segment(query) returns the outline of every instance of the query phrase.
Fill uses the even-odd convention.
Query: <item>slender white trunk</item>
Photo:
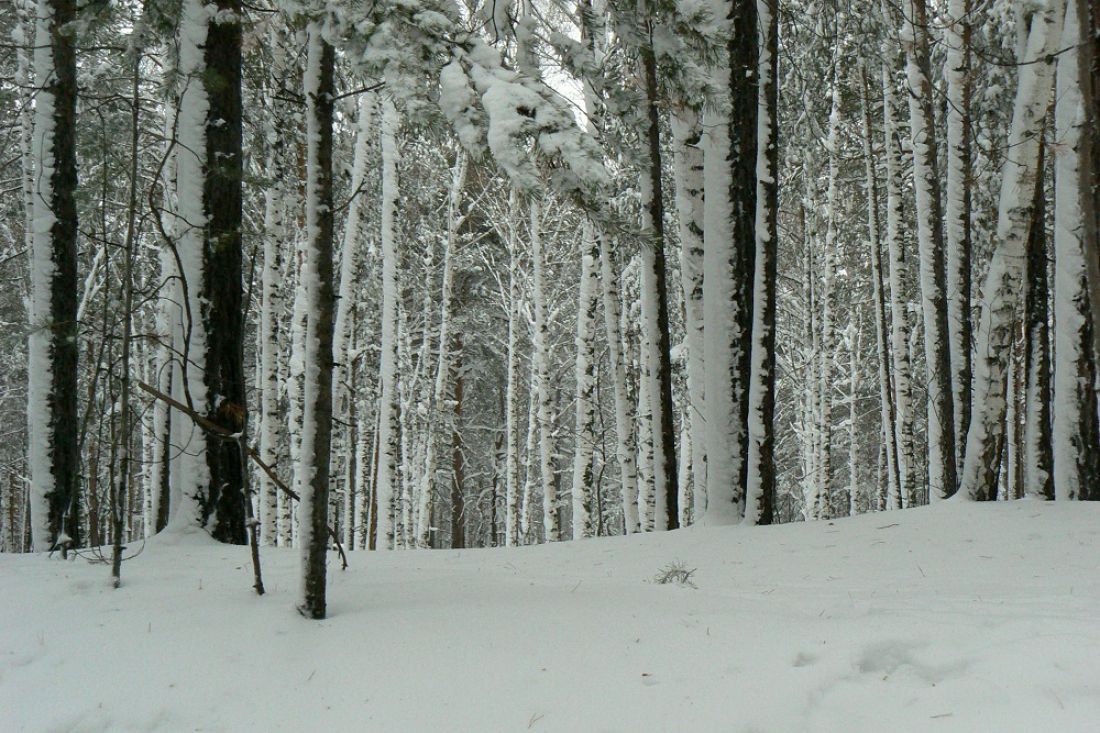
[[[621,315],[618,288],[618,276],[613,265],[610,241],[605,235],[600,240],[600,272],[606,337],[609,353],[609,368],[612,376],[616,430],[616,446],[620,472],[621,502],[625,534],[639,531],[637,507],[638,481],[633,425],[633,411],[628,393],[625,357],[622,346]]]
[[[508,242],[510,255],[508,302],[507,379],[505,401],[505,427],[506,431],[505,446],[505,546],[517,546],[527,533],[526,524],[520,520],[520,455],[518,415],[519,405],[519,357],[518,346],[521,323],[521,279],[519,259],[519,242],[510,237]]]
[[[333,339],[334,374],[333,379],[333,411],[337,425],[345,425],[345,429],[334,433],[334,444],[343,458],[344,470],[342,525],[348,545],[351,545],[352,517],[352,495],[356,488],[354,464],[355,460],[355,396],[351,387],[353,376],[352,353],[348,346],[349,340],[353,339],[352,327],[359,288],[358,274],[361,256],[362,222],[367,200],[364,190],[376,99],[375,94],[364,94],[359,97],[357,116],[357,127],[351,176],[351,198],[348,204],[342,242]]]
[[[599,296],[598,272],[599,244],[592,223],[585,221],[582,233],[582,253],[576,334],[576,359],[575,442],[571,496],[572,502],[572,539],[594,536],[597,528],[597,517],[593,516],[594,502],[593,450],[596,442],[595,424],[596,420],[596,375],[597,363],[595,349],[596,320]]]
[[[382,178],[381,242],[382,246],[382,297],[380,375],[379,380],[381,393],[378,438],[379,443],[375,490],[377,506],[377,549],[391,549],[394,545],[394,500],[398,493],[398,463],[400,446],[397,380],[397,345],[398,305],[396,208],[398,195],[398,155],[397,134],[399,123],[398,113],[392,100],[384,98],[382,104],[381,132]]]
[[[915,494],[917,477],[913,433],[911,369],[909,343],[909,327],[904,286],[906,275],[903,226],[904,218],[902,191],[902,163],[895,111],[894,81],[892,77],[891,64],[888,58],[883,64],[882,70],[886,200],[887,211],[886,236],[889,261],[889,281],[891,325],[890,329],[898,453],[899,490],[890,496],[887,507],[892,509],[905,507]]]
[[[282,387],[279,377],[280,342],[283,331],[283,251],[286,245],[286,196],[283,179],[288,170],[281,161],[286,152],[280,140],[275,120],[268,120],[268,134],[276,137],[268,163],[272,181],[265,193],[265,206],[263,252],[263,267],[261,277],[261,304],[259,344],[259,380],[260,402],[259,449],[261,459],[270,466],[279,465],[280,451],[286,440],[286,427],[281,415],[280,398]],[[261,520],[261,539],[266,546],[277,544],[279,517],[279,490],[272,479],[264,472],[260,472]]]
[[[529,204],[529,234],[531,243],[534,319],[532,345],[536,372],[538,396],[539,462],[543,504],[543,522],[545,541],[554,542],[560,539],[557,500],[554,481],[553,462],[554,451],[553,440],[553,413],[551,401],[548,332],[544,277],[544,258],[542,247],[540,216],[541,206],[533,198]]]
[[[525,445],[524,482],[520,504],[520,542],[528,544],[534,541],[531,523],[534,509],[534,487],[538,479],[539,469],[538,446],[538,404],[537,373],[535,363],[532,359],[528,383],[528,421]]]

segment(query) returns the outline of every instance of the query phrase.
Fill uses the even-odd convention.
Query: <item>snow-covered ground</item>
[[[960,504],[785,527],[703,529],[517,549],[353,554],[348,571],[330,570],[330,619],[316,623],[295,613],[297,554],[286,550],[265,550],[266,597],[252,595],[247,549],[158,539],[123,567],[123,588],[109,589],[107,567],[28,556],[0,556],[0,731],[363,731],[372,732],[615,731],[902,732],[1099,731],[1100,723],[1100,505],[1020,501],[1009,504]],[[660,570],[674,561],[694,569],[694,588],[652,582]]]

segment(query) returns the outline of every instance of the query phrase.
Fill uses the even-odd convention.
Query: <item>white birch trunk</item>
[[[898,447],[899,490],[890,496],[886,508],[895,509],[905,506],[915,494],[917,477],[913,434],[911,368],[909,344],[909,328],[904,285],[906,273],[904,251],[902,181],[900,142],[896,124],[894,86],[891,69],[892,64],[888,60],[883,63],[882,71],[885,167],[886,171],[886,202],[887,210],[886,235],[889,263],[889,279],[891,326],[890,333],[894,382],[894,400],[896,416],[896,439]]]
[[[583,224],[581,267],[575,344],[576,348],[575,371],[576,377],[575,424],[575,442],[571,496],[572,504],[572,539],[595,536],[598,518],[593,515],[594,503],[593,451],[596,440],[595,428],[596,412],[596,372],[595,333],[599,293],[598,272],[599,244],[592,223],[587,221]]]
[[[709,525],[737,523],[740,519],[740,424],[739,407],[735,404],[733,373],[739,363],[734,305],[735,291],[732,268],[733,246],[730,235],[732,227],[732,208],[728,198],[731,184],[729,120],[728,113],[713,111],[705,119],[704,168],[705,209],[703,270],[706,274],[704,290],[704,334],[705,404],[707,475],[705,503],[696,503],[696,521]]]
[[[179,368],[173,370],[173,397],[202,413],[208,402],[204,380],[206,345],[205,327],[202,316],[203,244],[206,219],[203,202],[206,150],[205,126],[209,104],[203,82],[205,70],[204,49],[211,11],[198,0],[183,0],[179,34],[179,71],[182,87],[177,116],[176,175],[177,216],[175,221],[180,300],[183,304],[174,333],[173,348],[179,360]],[[200,499],[209,484],[210,476],[206,458],[207,440],[205,433],[189,419],[172,420],[173,452],[177,451],[170,475],[171,510],[168,527],[174,531],[197,531],[202,520]]]
[[[381,132],[382,178],[381,242],[382,246],[382,296],[380,373],[379,442],[375,489],[377,508],[377,549],[390,549],[394,547],[394,498],[398,496],[399,424],[398,418],[397,363],[397,345],[398,305],[396,208],[398,195],[398,154],[397,134],[399,123],[398,113],[392,100],[384,98],[382,102]]]
[[[928,46],[924,0],[909,0],[902,36],[906,53],[910,126],[913,155],[915,199],[928,398],[927,428],[929,501],[950,497],[956,490],[955,415],[950,381],[951,369],[947,311],[946,276],[943,247],[942,215],[930,81],[927,76]]]
[[[1049,146],[1054,156],[1055,178],[1054,251],[1054,360],[1052,420],[1054,484],[1056,499],[1073,500],[1092,494],[1089,481],[1095,481],[1096,437],[1096,400],[1089,363],[1090,337],[1090,308],[1084,242],[1084,227],[1080,168],[1082,146],[1086,144],[1086,117],[1081,90],[1081,68],[1074,45],[1080,37],[1080,19],[1076,3],[1070,3],[1066,13],[1061,48],[1069,49],[1058,58],[1055,116],[1056,144]]]
[[[353,363],[349,340],[353,340],[352,327],[359,288],[358,274],[361,255],[362,221],[366,197],[362,190],[366,181],[366,173],[376,99],[373,94],[362,94],[358,100],[357,127],[351,178],[351,198],[348,205],[342,244],[333,338],[334,373],[333,378],[333,412],[337,425],[346,426],[344,430],[334,432],[334,445],[343,457],[344,472],[342,527],[347,546],[352,546],[353,508],[353,495],[357,487],[354,465],[356,460],[355,419],[355,396],[351,386],[353,379]]]
[[[827,141],[828,168],[826,196],[826,228],[822,277],[821,310],[821,330],[819,376],[819,411],[817,468],[819,472],[814,502],[808,509],[808,519],[823,519],[830,511],[833,486],[832,441],[832,419],[837,351],[837,331],[836,324],[837,296],[835,290],[837,266],[837,221],[836,210],[838,187],[838,169],[840,118],[839,58],[834,58],[831,86],[832,91]]]
[[[286,149],[276,139],[267,165],[273,179],[265,194],[265,206],[263,252],[263,267],[261,277],[261,307],[259,335],[259,380],[260,402],[259,449],[261,459],[269,466],[279,465],[280,451],[286,440],[286,427],[281,415],[280,402],[281,386],[279,371],[283,314],[282,290],[283,284],[283,251],[286,246],[286,207],[283,175],[287,170],[280,160]],[[261,521],[261,539],[265,545],[276,545],[279,537],[279,489],[267,474],[260,471]],[[267,133],[271,136],[279,136],[276,120],[269,120]]]
[[[605,329],[609,352],[609,366],[612,378],[615,412],[617,457],[619,463],[621,492],[620,496],[624,525],[624,533],[629,534],[639,531],[639,522],[637,508],[638,480],[633,425],[633,411],[628,393],[627,378],[620,320],[621,316],[618,288],[618,276],[614,269],[609,238],[605,236],[600,238],[600,268]]]
[[[962,465],[965,453],[965,436],[968,428],[970,408],[970,369],[971,199],[970,112],[972,83],[970,77],[971,55],[970,48],[972,0],[948,0],[944,32],[946,54],[944,74],[947,83],[946,142],[945,236],[947,251],[947,294],[957,465]]]
[[[704,216],[703,187],[704,154],[700,144],[703,130],[699,113],[685,106],[675,109],[671,119],[674,148],[674,165],[680,248],[680,265],[686,350],[687,400],[680,419],[688,426],[689,441],[681,451],[682,476],[689,477],[693,495],[692,506],[698,511],[705,507],[706,467],[705,375],[703,233]]]
[[[519,242],[510,236],[508,243],[510,255],[508,301],[507,382],[506,390],[505,419],[506,438],[505,443],[505,545],[510,547],[518,545],[527,534],[527,530],[520,518],[521,499],[520,474],[520,453],[518,416],[519,402],[519,359],[518,346],[521,323],[521,279],[519,257]]]
[[[525,445],[524,481],[520,502],[520,516],[519,520],[520,542],[526,544],[534,543],[532,523],[534,508],[535,485],[540,479],[540,465],[538,448],[539,430],[538,414],[539,402],[537,367],[532,358],[528,384],[528,421]]]
[[[532,199],[529,204],[529,233],[531,244],[534,318],[532,344],[536,373],[538,397],[539,453],[539,471],[543,502],[543,523],[545,542],[555,542],[560,539],[560,533],[553,470],[553,414],[550,391],[550,369],[548,353],[548,326],[546,314],[545,286],[539,203]]]
[[[1063,2],[1055,1],[1033,14],[1020,70],[1008,144],[1013,153],[1005,158],[999,202],[995,249],[980,295],[982,310],[975,342],[973,413],[968,435],[962,485],[966,496],[972,499],[993,499],[996,494],[996,450],[1004,431],[1006,405],[1005,380],[1016,312],[1022,296],[1022,280],[1034,182],[1038,164],[1040,136],[1052,93],[1053,59],[1048,58],[1056,48],[1062,28]]]

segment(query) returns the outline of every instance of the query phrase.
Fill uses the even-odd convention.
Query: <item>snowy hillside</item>
[[[1096,731],[1100,717],[1100,563],[1100,506],[1075,503],[1024,502],[1005,504],[942,504],[931,508],[780,527],[701,529],[508,550],[354,553],[346,573],[330,567],[330,619],[312,623],[295,614],[297,552],[264,548],[268,596],[251,594],[247,548],[154,541],[123,569],[123,589],[109,589],[106,566],[0,554],[0,731],[18,731],[497,731],[963,731]],[[660,570],[675,561],[694,571],[694,588],[652,582]]]

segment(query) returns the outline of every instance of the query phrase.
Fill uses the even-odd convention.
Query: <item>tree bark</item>
[[[32,545],[36,552],[49,551],[59,546],[64,557],[68,548],[81,546],[81,529],[79,494],[80,466],[78,430],[77,212],[75,195],[77,184],[76,149],[76,109],[77,87],[73,23],[76,19],[76,4],[71,0],[38,0],[34,49],[35,82],[37,89],[32,150],[35,166],[31,252],[30,330],[28,362],[28,429]]]
[[[1050,55],[1059,40],[1062,23],[1062,6],[1057,3],[1034,13],[1021,63],[1008,143],[1014,153],[1005,159],[998,209],[996,246],[981,293],[983,308],[976,337],[973,406],[962,483],[968,497],[977,500],[996,499],[998,450],[1004,430],[1006,405],[1005,383],[1017,309],[1020,304],[1027,235],[1031,214],[1032,184],[1037,174],[1039,141],[1052,92],[1053,59]]]
[[[971,322],[971,195],[972,177],[971,132],[972,119],[970,110],[972,93],[971,62],[971,24],[972,0],[949,0],[945,29],[946,60],[944,74],[947,82],[945,228],[947,253],[947,290],[956,451],[956,466],[964,463],[966,438],[970,417],[972,327]]]
[[[749,524],[769,524],[773,521],[776,485],[774,412],[775,401],[776,357],[775,353],[777,300],[778,234],[779,127],[778,106],[778,4],[776,0],[757,0],[760,27],[757,155],[756,242],[750,383],[748,393],[748,451],[744,519]]]
[[[1100,499],[1100,492],[1093,488],[1096,476],[1100,475],[1100,426],[1097,418],[1095,385],[1096,369],[1094,303],[1097,293],[1089,288],[1089,262],[1097,258],[1097,250],[1090,248],[1097,232],[1089,219],[1090,176],[1083,168],[1089,165],[1089,123],[1086,88],[1089,80],[1081,75],[1088,67],[1076,54],[1089,48],[1087,44],[1063,53],[1058,60],[1055,102],[1056,144],[1054,156],[1055,175],[1054,282],[1054,400],[1052,409],[1053,467],[1054,488],[1057,499]],[[1069,46],[1080,37],[1079,26],[1089,26],[1080,15],[1080,5],[1070,4],[1065,20],[1063,43]],[[1092,128],[1099,126],[1093,119]]]
[[[924,0],[910,0],[903,32],[903,43],[907,59],[910,128],[913,151],[917,228],[928,397],[928,460],[929,501],[950,497],[957,491],[957,472],[955,442],[955,415],[948,313],[947,274],[944,254],[943,217],[934,120],[934,102],[930,76],[928,17]]]
[[[652,407],[651,427],[654,450],[655,530],[679,528],[677,458],[672,389],[671,347],[669,327],[662,176],[656,58],[653,46],[653,29],[651,20],[649,41],[640,48],[647,101],[647,117],[640,191],[643,209],[641,263],[641,296],[643,313],[642,324],[645,335],[647,369]]]
[[[715,80],[727,90],[730,106],[728,113],[715,113],[708,130],[704,164],[706,213],[704,232],[704,269],[707,277],[704,289],[705,366],[708,436],[707,447],[707,500],[703,520],[708,524],[725,524],[740,521],[744,495],[747,455],[747,424],[752,315],[750,292],[756,247],[757,143],[758,94],[756,76],[759,62],[757,0],[734,0],[724,4],[731,31],[726,50],[728,55]]]
[[[307,230],[309,239],[305,267],[305,285],[311,317],[307,328],[303,429],[298,469],[301,473],[300,540],[303,585],[299,609],[302,614],[316,620],[326,616],[326,557],[328,546],[329,475],[332,428],[333,325],[334,313],[333,271],[333,197],[332,164],[335,51],[322,37],[321,22],[311,21],[307,30],[308,50],[305,86],[307,98]]]

